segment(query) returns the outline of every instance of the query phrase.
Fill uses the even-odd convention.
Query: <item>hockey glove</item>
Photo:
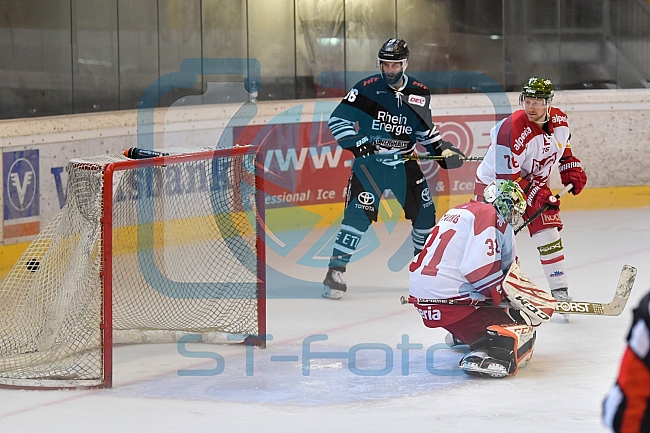
[[[375,153],[375,150],[372,144],[372,140],[368,136],[364,136],[360,138],[360,139],[356,141],[355,146],[347,148],[354,154],[355,158],[364,157]]]
[[[548,205],[549,209],[559,211],[560,200],[555,197],[549,187],[544,184],[535,184],[529,189],[527,197],[527,203],[529,207],[536,209],[541,209]]]
[[[440,156],[444,157],[444,160],[438,161],[440,166],[444,169],[453,169],[461,167],[463,165],[465,154],[457,148],[456,148],[450,143],[443,140],[438,147],[442,150]]]
[[[577,195],[580,193],[586,184],[587,180],[587,176],[584,170],[582,169],[580,160],[573,156],[569,156],[561,159],[559,169],[562,182],[565,186],[570,183],[574,184],[571,190],[571,194]]]

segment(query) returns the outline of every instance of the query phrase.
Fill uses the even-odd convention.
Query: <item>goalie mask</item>
[[[526,210],[526,202],[524,194],[519,184],[513,181],[498,179],[491,182],[484,190],[483,196],[486,203],[492,204],[500,215],[510,224],[515,224]]]
[[[401,39],[389,39],[383,44],[378,53],[377,63],[377,67],[388,84],[392,85],[399,82],[402,78],[408,64],[409,50],[405,41]],[[388,71],[384,71],[381,63],[397,63],[401,64],[401,69],[397,72],[392,70]]]

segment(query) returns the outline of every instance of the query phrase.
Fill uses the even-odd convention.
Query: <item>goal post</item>
[[[201,335],[205,342],[226,342],[233,333],[247,339],[247,344],[265,345],[266,325],[266,283],[265,268],[263,168],[256,159],[255,146],[210,150],[200,148],[165,149],[170,155],[148,159],[131,160],[120,154],[72,159],[68,166],[67,204],[33,241],[16,263],[0,287],[0,387],[33,388],[96,388],[112,386],[113,345],[118,343],[171,342],[189,333]]]

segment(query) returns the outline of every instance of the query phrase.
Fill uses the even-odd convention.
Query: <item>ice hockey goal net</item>
[[[264,243],[260,233],[263,222],[262,178],[253,146],[220,150],[190,149],[168,149],[169,156],[133,161],[120,154],[74,159],[68,165],[67,205],[28,247],[0,287],[0,386],[29,388],[112,387],[112,347],[114,342],[172,341],[188,333],[200,333],[207,342],[234,334],[260,345],[264,345],[265,325]]]

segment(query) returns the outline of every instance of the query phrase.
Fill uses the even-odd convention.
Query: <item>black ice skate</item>
[[[347,289],[347,284],[343,278],[343,271],[336,269],[328,269],[328,271],[324,281],[323,280],[324,288],[322,295],[323,298],[337,299],[341,299],[343,295]]]

